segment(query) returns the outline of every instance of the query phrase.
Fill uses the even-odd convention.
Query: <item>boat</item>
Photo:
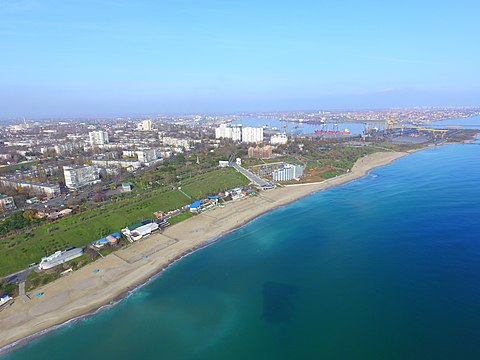
[[[49,269],[73,259],[77,258],[83,254],[83,248],[78,248],[70,247],[62,251],[58,251],[51,255],[44,257],[43,256],[38,268],[41,270]]]

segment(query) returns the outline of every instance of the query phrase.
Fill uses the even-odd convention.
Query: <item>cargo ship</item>
[[[51,255],[42,258],[40,263],[38,267],[41,270],[49,269],[56,266],[64,263],[70,260],[77,258],[83,254],[83,248],[78,248],[70,247],[62,251],[58,251]]]

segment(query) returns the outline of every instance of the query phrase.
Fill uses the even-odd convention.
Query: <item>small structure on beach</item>
[[[198,213],[200,211],[201,201],[195,201],[195,202],[191,204],[189,208],[190,212],[194,213]]]

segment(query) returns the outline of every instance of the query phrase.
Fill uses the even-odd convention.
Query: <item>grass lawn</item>
[[[32,262],[38,263],[43,256],[51,254],[68,246],[80,247],[106,236],[111,233],[116,232],[127,226],[143,220],[154,218],[153,212],[160,211],[166,212],[191,203],[189,198],[177,190],[157,190],[148,193],[140,194],[135,198],[120,200],[115,203],[105,204],[99,204],[97,208],[37,228],[27,233],[8,237],[0,242],[0,276],[4,276],[27,267]],[[188,194],[199,199],[211,194],[238,186],[248,184],[249,180],[233,169],[219,169],[187,179],[183,184],[182,189]],[[190,217],[191,213],[183,213],[173,218],[168,222],[175,224]]]
[[[185,220],[193,216],[191,212],[187,211],[183,213],[182,213],[171,218],[167,221],[172,225],[173,225]]]
[[[191,179],[185,180],[182,184],[182,190],[191,196],[197,199],[201,199],[207,195],[213,195],[223,191],[237,187],[241,185],[248,185],[249,180],[232,168],[225,168],[223,169],[219,169],[203,174],[197,176]]]
[[[37,228],[28,233],[7,238],[0,243],[0,276],[9,274],[21,269],[34,262],[38,263],[42,257],[69,246],[81,247],[114,232],[119,231],[124,227],[140,221],[154,218],[152,213],[159,210],[168,211],[190,203],[190,199],[178,191],[171,191],[165,192],[158,191],[138,196],[138,200],[132,199],[125,200],[112,204],[102,205],[98,208]]]

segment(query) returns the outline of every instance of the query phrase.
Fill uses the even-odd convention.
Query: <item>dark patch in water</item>
[[[292,297],[297,291],[296,287],[290,285],[268,281],[263,284],[262,290],[263,296],[263,316],[267,322],[276,323],[282,323],[289,322],[294,309],[294,304],[292,301]]]

